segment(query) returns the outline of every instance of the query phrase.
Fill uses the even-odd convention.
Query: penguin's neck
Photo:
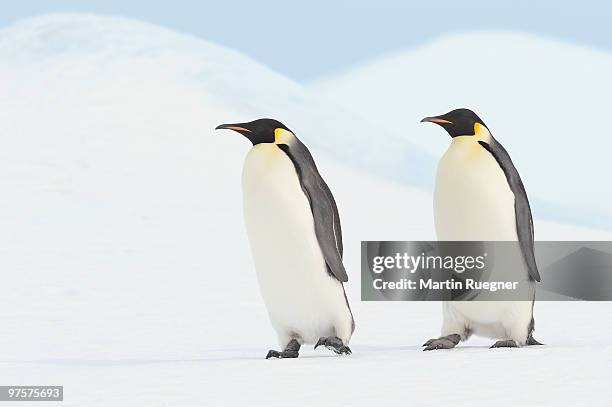
[[[245,159],[243,171],[243,176],[257,174],[262,177],[268,177],[272,176],[281,168],[283,168],[289,158],[286,155],[278,146],[276,143],[262,143],[254,146],[250,149]]]
[[[467,162],[477,159],[484,153],[486,152],[474,136],[455,136],[445,154],[446,160],[457,161],[456,165],[463,165]]]
[[[488,129],[484,126],[477,122],[474,126],[474,135],[462,135],[454,137],[451,144],[456,143],[460,145],[468,146],[472,143],[477,144],[482,141],[482,142],[489,143],[492,141],[492,136]]]

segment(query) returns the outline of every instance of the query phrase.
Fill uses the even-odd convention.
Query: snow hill
[[[548,346],[516,350],[489,350],[490,340],[475,339],[453,352],[421,353],[420,344],[440,331],[440,305],[433,303],[369,303],[359,301],[360,240],[433,240],[430,193],[383,178],[414,148],[388,134],[383,148],[399,146],[388,167],[373,172],[369,156],[361,157],[360,152],[378,153],[380,133],[353,115],[322,103],[307,90],[236,52],[150,25],[119,18],[76,15],[54,15],[27,20],[0,31],[0,242],[0,384],[64,384],[65,406],[204,405],[368,405],[401,401],[420,405],[463,404],[495,400],[496,405],[582,401],[594,395],[608,399],[609,343],[608,304],[548,303],[536,304],[537,336]],[[259,294],[241,215],[240,171],[249,143],[236,134],[211,130],[221,122],[249,119],[266,115],[288,119],[309,146],[337,199],[343,223],[346,264],[350,279],[347,289],[357,323],[352,357],[338,358],[323,350],[304,349],[299,360],[263,360],[268,349],[278,346]],[[536,230],[540,239],[611,239],[611,234],[537,220]],[[318,133],[309,119],[321,117],[325,132]],[[568,365],[581,371],[570,375]],[[508,390],[508,382],[521,390]]]
[[[598,227],[612,228],[612,194],[608,186],[612,172],[609,162],[609,153],[612,149],[612,136],[607,122],[612,96],[612,55],[594,50],[544,39],[527,34],[496,32],[479,32],[447,36],[426,45],[387,56],[348,71],[319,80],[314,87],[330,100],[338,101],[355,112],[360,112],[374,123],[385,123],[392,133],[418,145],[439,158],[450,140],[437,126],[418,123],[422,117],[444,113],[456,107],[470,107],[482,117],[494,135],[509,151],[520,172],[534,206],[534,210],[539,217]]]
[[[47,92],[63,89],[60,100],[48,100],[41,94],[34,103],[62,103],[71,96],[70,91],[79,82],[83,91],[96,92],[90,106],[80,106],[80,110],[87,109],[101,111],[115,91],[130,87],[143,99],[148,99],[149,106],[135,100],[124,100],[124,104],[139,103],[142,115],[156,115],[174,111],[201,115],[197,129],[203,134],[220,121],[248,120],[263,117],[273,117],[282,121],[300,135],[308,145],[325,150],[342,161],[415,185],[431,184],[430,174],[435,162],[420,148],[388,134],[385,128],[378,128],[333,104],[325,103],[306,89],[245,56],[211,43],[148,24],[125,19],[76,15],[56,15],[50,17],[36,18],[15,25],[0,34],[0,53],[3,57],[2,71],[9,83],[4,84],[8,91],[36,91],[44,82]],[[66,114],[79,114],[70,109]]]

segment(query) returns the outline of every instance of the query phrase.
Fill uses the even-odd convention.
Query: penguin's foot
[[[507,339],[509,340],[501,340],[492,345],[491,348],[514,348],[518,347],[517,343],[513,340],[511,339]]]
[[[273,358],[297,358],[298,356],[298,352],[296,351],[284,351],[280,352],[275,350],[269,350],[269,351],[266,356],[266,359]]]
[[[316,349],[318,346],[323,345],[328,349],[332,350],[337,354],[343,354],[350,355],[352,352],[348,346],[344,345],[343,341],[339,338],[334,336],[328,337],[321,337],[318,341],[314,348]]]
[[[273,358],[297,358],[299,354],[299,350],[301,346],[297,340],[293,339],[286,346],[284,351],[280,352],[275,350],[269,350],[266,356],[266,359]]]
[[[426,342],[421,346],[426,347],[422,350],[426,351],[442,349],[451,349],[455,347],[460,341],[461,337],[457,334],[452,334],[443,337],[431,339]]]
[[[532,335],[529,335],[526,342],[526,345],[545,345],[541,343],[534,338],[533,337]]]

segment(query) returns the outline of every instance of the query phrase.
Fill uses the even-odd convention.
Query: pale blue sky
[[[498,1],[421,1],[417,2],[387,0],[365,1],[331,1],[313,0],[296,2],[284,1],[198,1],[52,0],[22,0],[13,2],[4,2],[0,7],[0,26],[5,26],[21,18],[52,12],[71,11],[121,15],[136,18],[164,26],[238,49],[291,78],[304,81],[366,61],[376,56],[418,44],[449,32],[486,29],[500,29],[530,32],[575,43],[586,45],[612,52],[612,26],[609,21],[612,14],[612,5],[594,1],[567,2],[555,1],[508,1],[503,4]]]

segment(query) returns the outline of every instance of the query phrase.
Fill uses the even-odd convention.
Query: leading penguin
[[[312,156],[307,148],[290,129],[277,120],[261,119],[250,122],[220,125],[215,129],[229,129],[244,135],[253,145],[245,159],[242,178],[244,219],[256,268],[259,286],[272,324],[277,333],[281,351],[270,350],[265,358],[296,358],[302,344],[323,345],[338,354],[350,354],[349,342],[354,330],[354,319],[342,284],[349,280],[342,261],[343,249],[340,220],[335,200],[329,188],[319,173]]]
[[[469,301],[443,302],[443,323],[441,337],[427,341],[424,350],[445,349],[452,348],[473,334],[499,339],[492,347],[517,347],[527,345],[541,345],[533,336],[534,327],[533,308],[535,296],[535,282],[541,281],[534,255],[534,231],[530,207],[526,192],[520,177],[507,151],[493,136],[482,120],[470,109],[456,109],[440,116],[426,117],[420,122],[432,122],[444,128],[452,138],[451,144],[439,162],[437,171],[434,198],[434,216],[437,239],[441,241],[518,241],[525,266],[515,272],[523,274],[516,278],[526,280],[533,295],[532,301]]]

